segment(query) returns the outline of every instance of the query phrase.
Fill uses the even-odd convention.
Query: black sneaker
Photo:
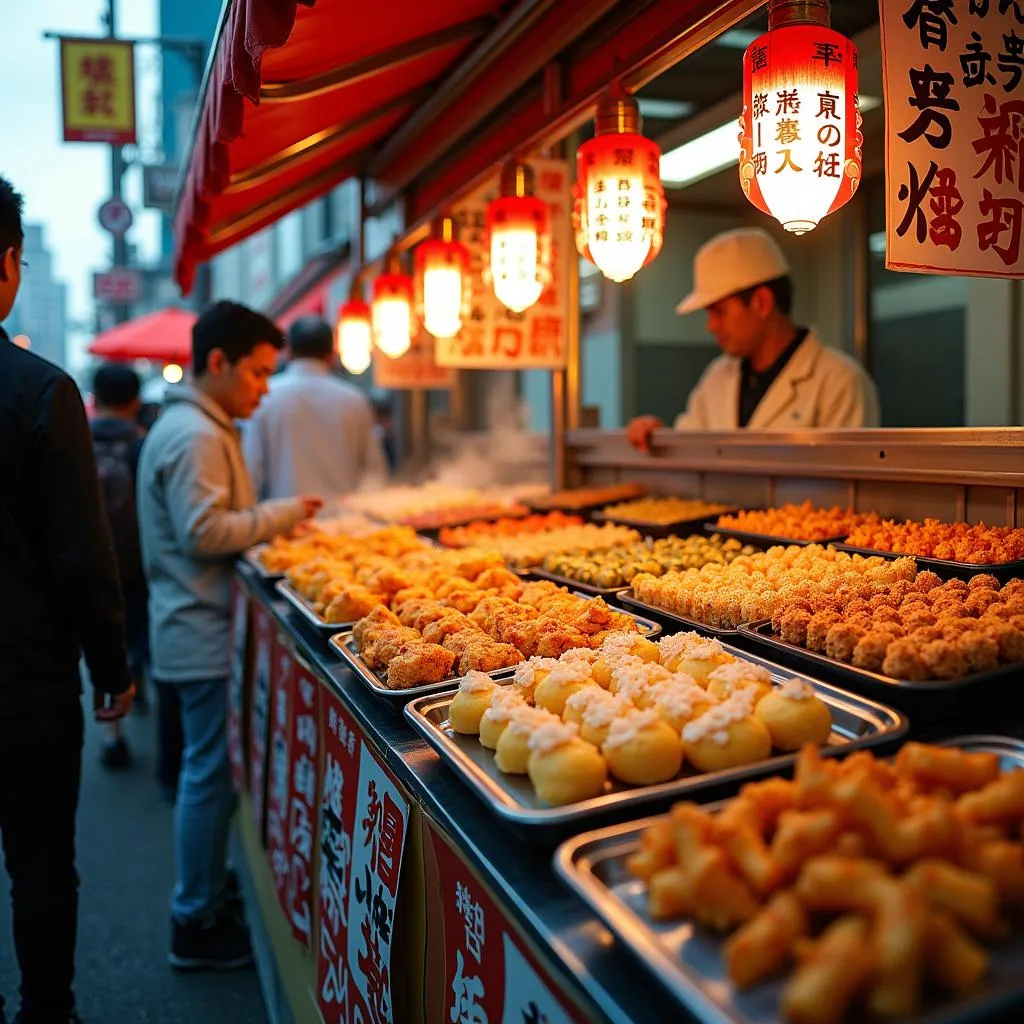
[[[207,924],[172,921],[172,941],[168,959],[173,968],[180,970],[228,970],[241,968],[252,964],[253,956],[248,929],[230,914],[222,914]]]
[[[131,765],[131,755],[126,742],[121,736],[104,743],[101,751],[100,762],[103,767],[112,770],[123,770]]]

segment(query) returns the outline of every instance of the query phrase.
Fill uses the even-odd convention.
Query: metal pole
[[[110,148],[111,154],[111,197],[121,198],[121,187],[125,166],[120,145],[111,144]],[[112,264],[115,268],[127,266],[127,242],[124,234],[114,233],[112,237],[113,246]],[[116,19],[115,0],[108,0],[104,19],[107,29],[107,38],[116,38]],[[128,305],[119,303],[111,307],[115,323],[124,323],[129,315]]]

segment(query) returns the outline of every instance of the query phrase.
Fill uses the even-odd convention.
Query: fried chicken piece
[[[937,640],[923,646],[921,656],[929,672],[930,677],[936,679],[953,679],[960,678],[967,674],[966,662],[958,646],[946,640]]]
[[[402,690],[417,686],[440,682],[450,678],[455,659],[452,653],[439,646],[422,642],[411,646],[388,662],[386,684],[391,689]]]
[[[888,646],[893,642],[894,638],[891,633],[878,630],[872,630],[861,637],[853,651],[852,664],[856,667],[875,672],[881,672]]]
[[[954,641],[967,632],[977,631],[979,624],[976,620],[969,618],[956,618],[944,616],[938,619],[936,626],[942,633],[942,639]]]
[[[356,621],[368,615],[377,607],[385,603],[384,595],[373,592],[354,583],[337,595],[323,611],[322,616],[326,622],[337,624]]]
[[[1024,632],[1018,630],[1006,623],[987,619],[978,621],[984,624],[983,633],[998,644],[1000,661],[1004,663],[1011,663],[1024,660]]]
[[[412,616],[406,616],[409,625],[416,629],[421,631],[432,623],[446,618],[455,611],[439,601],[433,601],[422,605]]]
[[[879,626],[891,623],[894,624],[903,625],[902,614],[896,609],[883,605],[873,610],[872,615],[873,621]]]
[[[833,611],[819,612],[812,616],[807,625],[807,634],[806,645],[809,650],[820,652],[824,650],[828,631],[840,621],[840,613]]]
[[[980,573],[971,577],[968,583],[968,589],[973,593],[984,591],[999,592],[1000,588],[1000,583],[994,575],[986,573]]]
[[[518,624],[536,621],[539,617],[535,610],[525,606],[515,606],[508,609],[499,609],[485,622],[483,628],[489,635],[500,642],[507,643],[516,643],[511,637],[511,632]]]
[[[807,642],[808,628],[813,616],[808,612],[800,608],[796,608],[787,611],[781,616],[779,627],[776,631],[784,642],[798,646],[804,646]],[[773,616],[773,629],[775,620]]]
[[[915,607],[909,610],[901,610],[901,619],[903,624],[909,630],[913,631],[922,627],[933,626],[937,623],[937,616],[932,610],[928,609]]]
[[[964,660],[967,674],[990,671],[998,667],[999,661],[999,647],[996,640],[980,631],[975,630],[964,634],[954,641]]]
[[[474,581],[476,586],[482,589],[494,589],[502,596],[518,599],[525,588],[525,584],[521,577],[506,569],[496,567],[484,571]]]
[[[888,590],[888,594],[893,601],[897,608],[905,598],[914,592],[914,582],[905,579],[901,579],[894,582]]]
[[[941,586],[942,580],[938,575],[928,569],[924,571],[919,572],[913,582],[913,589],[921,594],[928,593],[937,587]]]
[[[944,593],[957,596],[963,599],[969,594],[970,590],[968,583],[963,580],[954,578],[946,581],[940,586]]]
[[[495,642],[485,635],[483,639],[473,638],[459,656],[458,671],[463,675],[473,670],[485,672],[490,672],[516,665],[524,660],[522,654],[512,645]]]
[[[928,678],[928,670],[924,663],[917,645],[912,641],[905,639],[898,639],[889,644],[882,667],[882,673],[893,678],[911,681],[923,681]]]
[[[449,614],[426,625],[421,630],[424,641],[430,644],[441,645],[447,636],[467,630],[479,631],[479,627],[466,616],[450,608]]]
[[[535,652],[538,656],[557,658],[571,649],[591,647],[590,638],[578,630],[556,619],[550,619],[544,621],[535,634]]]
[[[583,601],[578,611],[570,620],[570,624],[582,633],[590,635],[610,628],[614,617],[612,610],[602,598],[597,597],[592,600]]]
[[[386,668],[389,662],[413,646],[422,644],[422,638],[418,631],[405,627],[383,627],[364,634],[364,645],[360,647],[360,655],[367,666],[374,670]]]
[[[473,622],[485,629],[488,621],[496,612],[522,607],[513,600],[495,595],[482,598],[468,615]],[[525,618],[529,613],[524,613]],[[537,615],[534,610],[533,616]]]
[[[992,605],[1000,602],[1000,596],[992,589],[979,589],[971,592],[964,602],[964,607],[972,616],[981,617]]]
[[[399,618],[384,605],[380,603],[369,614],[355,623],[352,632],[358,648],[362,648],[367,632],[375,629],[396,627],[402,625]]]
[[[952,639],[946,636],[942,627],[937,624],[929,626],[921,626],[912,630],[908,630],[905,638],[920,646],[937,641]]]
[[[464,614],[471,614],[487,596],[493,596],[484,591],[471,587],[463,581],[464,585],[458,588],[453,588],[443,598],[445,604]]]
[[[1001,599],[1006,600],[1015,596],[1020,596],[1024,595],[1024,579],[1015,578],[1008,581],[999,591]],[[973,577],[972,582],[981,579],[993,579],[995,578],[982,573],[982,575]]]
[[[387,595],[389,600],[395,594],[414,585],[414,581],[404,572],[392,565],[384,565],[366,572],[357,572],[357,579],[368,589]]]
[[[859,629],[848,622],[839,622],[828,630],[825,641],[825,653],[832,658],[846,663],[851,662],[855,648],[867,631]]]
[[[550,581],[542,580],[526,583],[519,599],[521,603],[532,606],[536,606],[541,601],[553,593],[569,593],[566,589]],[[658,578],[651,577],[656,583]]]

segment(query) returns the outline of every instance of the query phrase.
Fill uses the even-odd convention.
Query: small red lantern
[[[577,181],[574,187],[574,223],[578,251],[599,268],[606,277],[617,282],[628,280],[658,255],[662,246],[666,205],[660,174],[660,147],[640,134],[642,125],[638,104],[632,97],[609,94],[599,105],[595,120],[596,137],[580,145],[577,154]]]
[[[862,177],[862,138],[858,99],[858,52],[853,42],[830,28],[828,0],[773,0],[769,10],[769,31],[750,44],[744,55],[744,107],[741,122],[740,183],[747,198],[759,209],[777,219],[787,230],[800,235],[815,228],[823,217],[840,208],[854,195]]]
[[[363,374],[371,363],[372,343],[371,309],[360,297],[357,284],[354,284],[349,300],[341,306],[336,331],[336,345],[340,361],[344,368],[354,375]]]
[[[549,210],[546,203],[534,195],[534,174],[529,165],[512,160],[503,167],[501,177],[501,196],[488,203],[486,225],[490,262],[483,275],[491,285],[497,298],[510,310],[519,314],[535,304],[551,280],[551,235]]]
[[[415,257],[415,278],[417,293],[417,305],[422,314],[423,324],[427,331],[436,338],[451,338],[458,334],[469,306],[470,256],[468,249],[457,240],[458,230],[455,220],[450,216],[442,216],[435,222],[431,238],[417,246]]]
[[[410,346],[413,332],[412,304],[413,300],[413,286],[411,278],[402,272],[401,264],[397,255],[392,254],[387,261],[387,270],[374,280],[372,300],[372,319],[373,333],[377,346],[386,357],[397,358],[407,352]]]

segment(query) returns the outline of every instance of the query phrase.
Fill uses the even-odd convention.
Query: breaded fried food
[[[491,672],[517,665],[524,660],[522,655],[514,646],[494,641],[485,635],[482,639],[474,637],[464,648],[458,660],[459,673],[465,674],[471,671]]]
[[[466,630],[478,631],[479,627],[466,616],[450,608],[448,614],[423,626],[421,630],[423,638],[427,643],[440,645],[448,635]]]
[[[451,677],[455,658],[451,652],[440,646],[421,642],[410,646],[387,663],[387,686],[392,689],[407,689],[416,686],[440,682]]]
[[[381,604],[372,609],[369,613],[354,624],[352,632],[357,645],[361,648],[367,631],[382,627],[393,627],[402,625],[399,618],[385,606]]]
[[[360,655],[367,666],[375,670],[387,668],[389,663],[410,648],[423,642],[418,631],[404,627],[385,627],[366,633],[365,638],[367,643],[360,648]]]
[[[341,590],[324,609],[322,616],[325,621],[332,623],[354,622],[370,614],[375,608],[384,605],[385,595],[370,590],[357,584],[353,584]]]

